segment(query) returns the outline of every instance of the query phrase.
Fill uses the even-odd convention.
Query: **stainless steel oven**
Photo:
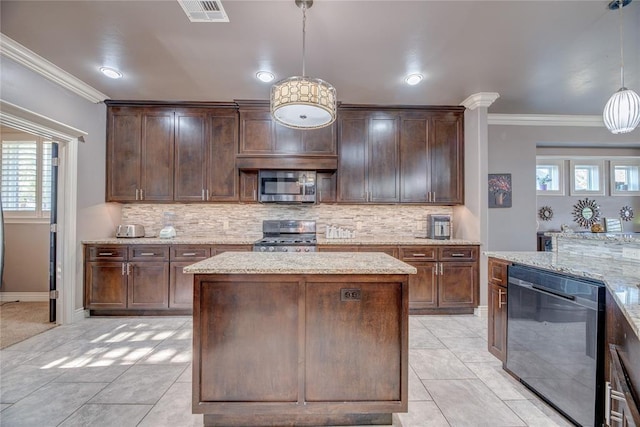
[[[317,243],[316,236],[316,221],[287,220],[263,220],[263,238],[254,243],[253,251],[258,252],[315,252]]]
[[[558,274],[539,269],[516,265],[508,269],[507,339],[506,369],[517,377],[529,388],[575,423],[582,426],[599,426],[603,418],[604,328],[605,289],[602,282]]]
[[[261,170],[259,173],[259,202],[266,203],[316,203],[316,171],[289,171]]]

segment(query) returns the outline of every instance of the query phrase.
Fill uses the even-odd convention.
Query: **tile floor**
[[[58,327],[0,351],[0,425],[4,427],[21,426],[90,426],[95,427],[110,426],[125,427],[132,426],[173,427],[202,426],[202,416],[191,414],[191,319],[187,317],[155,318],[90,318],[75,324]],[[561,417],[503,371],[500,362],[487,352],[486,319],[470,316],[410,316],[410,332],[409,413],[394,415],[394,426],[492,426],[570,426]]]

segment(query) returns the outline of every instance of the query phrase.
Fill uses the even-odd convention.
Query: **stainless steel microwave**
[[[261,170],[259,173],[259,202],[264,203],[316,203],[316,171],[289,171]]]

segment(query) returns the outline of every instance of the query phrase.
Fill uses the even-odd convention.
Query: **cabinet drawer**
[[[414,260],[436,260],[437,256],[437,252],[436,247],[428,246],[412,246],[404,247],[400,246],[400,259],[409,261]]]
[[[177,245],[175,246],[171,246],[170,251],[170,257],[171,261],[193,261],[205,259],[211,257],[211,250],[210,246],[197,246]]]
[[[97,246],[87,246],[85,250],[85,257],[87,261],[104,261],[108,260],[113,261],[125,261],[127,258],[127,246],[121,245],[101,245]]]
[[[504,261],[493,258],[488,258],[488,278],[489,282],[502,286],[507,286],[507,269],[510,264],[509,262]]]
[[[451,247],[445,247],[439,248],[439,261],[475,261],[478,256],[478,248],[471,246],[453,246]]]
[[[143,245],[135,245],[129,247],[129,261],[168,261],[169,257],[169,246],[159,246]]]

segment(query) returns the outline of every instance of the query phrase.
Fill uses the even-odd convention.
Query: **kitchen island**
[[[203,413],[206,426],[345,425],[392,424],[392,413],[408,411],[408,276],[417,272],[414,267],[383,253],[273,253],[244,252],[221,254],[184,268],[184,273],[194,274],[193,347],[193,413]]]

